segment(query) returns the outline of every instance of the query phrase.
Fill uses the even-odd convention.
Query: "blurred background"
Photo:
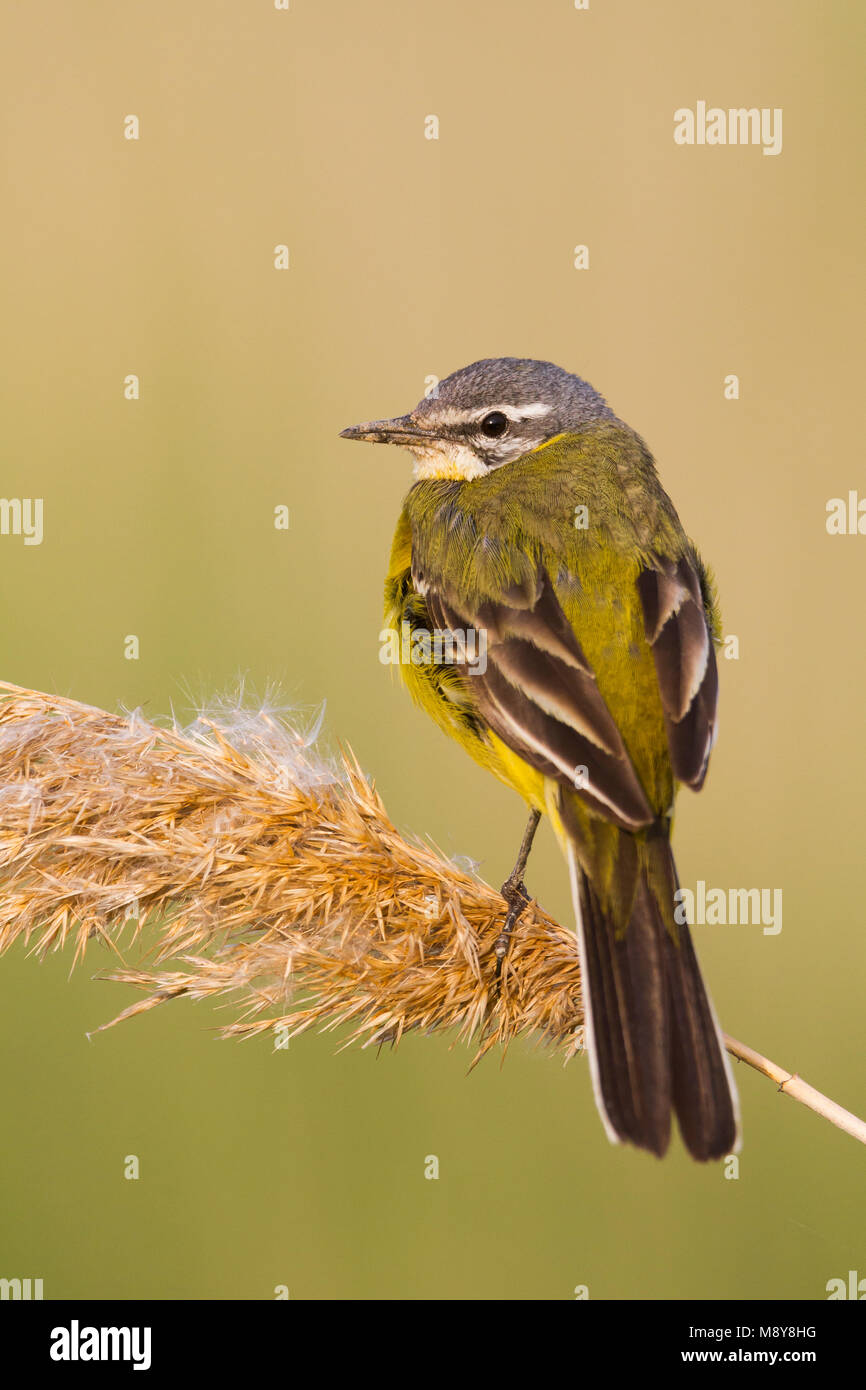
[[[723,1026],[862,1115],[866,1110],[863,872],[866,650],[858,627],[866,538],[826,534],[826,501],[866,486],[862,464],[864,7],[782,0],[697,7],[686,0],[518,3],[293,0],[287,13],[266,0],[154,0],[142,6],[45,2],[6,9],[1,81],[4,183],[3,496],[44,498],[44,543],[2,536],[2,678],[102,706],[181,715],[244,678],[307,712],[327,699],[323,744],[350,743],[401,828],[475,860],[494,885],[509,871],[524,823],[524,808],[419,714],[378,659],[383,568],[411,464],[406,453],[340,442],[343,425],[410,409],[433,377],[490,354],[545,357],[587,377],[649,442],[684,523],[717,573],[726,633],[739,638],[739,660],[722,661],[721,734],[703,795],[682,794],[675,843],[683,885],[782,888],[784,928],[698,926],[697,945]],[[95,949],[69,979],[69,957],[38,963],[19,948],[0,961],[3,1149],[0,1189],[0,1277],[43,1277],[46,1297],[271,1298],[282,1283],[294,1298],[570,1299],[585,1284],[591,1298],[824,1298],[828,1279],[866,1272],[864,1149],[739,1066],[745,1137],[738,1179],[691,1164],[677,1142],[665,1162],[610,1148],[596,1115],[585,1061],[562,1065],[528,1040],[466,1075],[471,1052],[444,1037],[408,1038],[396,1052],[338,1052],[334,1036],[306,1036],[277,1053],[267,1038],[241,1045],[213,1040],[225,1009],[177,1004],[87,1041],[133,994],[90,977],[110,962]],[[784,150],[675,146],[672,113],[699,102],[784,109]],[[530,887],[550,912],[571,921],[565,870],[546,831],[530,865]],[[125,1155],[139,1155],[141,1179],[124,1180]],[[277,505],[291,509],[288,532],[273,528]],[[127,375],[140,376],[140,399],[123,398]],[[574,246],[589,247],[589,270],[574,269]],[[139,636],[140,659],[124,659],[126,635]],[[290,269],[273,268],[277,245],[289,246]],[[140,139],[124,139],[126,116],[139,117]],[[739,400],[724,398],[729,373],[740,377]]]

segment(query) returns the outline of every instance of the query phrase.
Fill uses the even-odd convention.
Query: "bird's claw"
[[[508,911],[502,931],[498,936],[494,944],[494,954],[496,958],[496,980],[500,978],[503,962],[507,954],[511,935],[514,927],[531,900],[522,881],[508,879],[500,891],[503,898],[508,905]]]

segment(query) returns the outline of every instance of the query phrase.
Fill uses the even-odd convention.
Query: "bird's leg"
[[[530,851],[541,816],[540,811],[532,810],[523,838],[517,860],[509,876],[500,891],[508,907],[508,911],[502,931],[494,942],[494,952],[497,960],[496,971],[496,979],[500,977],[503,961],[507,953],[511,933],[530,900],[526,892],[523,876]]]

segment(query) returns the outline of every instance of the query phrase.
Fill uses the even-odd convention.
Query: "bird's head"
[[[405,446],[413,453],[417,478],[476,479],[540,447],[559,434],[578,431],[591,421],[614,416],[604,400],[587,382],[550,363],[528,359],[500,358],[480,360],[448,376],[408,414],[394,418],[367,422],[342,430],[341,437]]]

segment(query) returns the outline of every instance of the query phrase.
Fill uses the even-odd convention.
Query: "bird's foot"
[[[497,961],[495,975],[496,979],[500,979],[503,963],[507,954],[513,930],[531,900],[528,895],[522,879],[509,878],[501,887],[501,894],[508,907],[507,913],[502,932],[498,936],[494,944],[494,953]]]

